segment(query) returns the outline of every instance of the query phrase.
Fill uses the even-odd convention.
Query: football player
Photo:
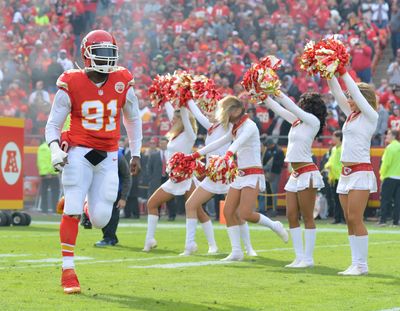
[[[76,69],[65,71],[57,80],[58,88],[46,127],[46,140],[50,147],[53,167],[62,172],[62,183],[64,190],[65,204],[60,227],[60,236],[62,252],[62,276],[61,283],[66,294],[80,293],[80,285],[75,272],[74,251],[78,230],[79,218],[82,213],[85,199],[87,197],[91,222],[98,228],[104,227],[109,221],[118,189],[118,142],[120,135],[120,119],[122,110],[123,122],[127,132],[131,151],[130,170],[132,175],[137,175],[140,171],[140,154],[142,135],[141,121],[138,108],[138,101],[133,88],[134,78],[127,69],[117,66],[118,48],[114,37],[108,32],[101,30],[93,30],[84,37],[81,44],[81,54],[84,64],[84,69]],[[67,115],[71,116],[70,129],[61,136],[61,130]]]

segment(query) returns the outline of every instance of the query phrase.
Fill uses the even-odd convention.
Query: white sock
[[[232,252],[242,252],[240,241],[240,229],[238,225],[235,226],[227,227],[227,229],[230,241],[231,242]]]
[[[73,269],[75,268],[74,261],[74,256],[63,256],[62,259],[62,268],[63,270],[68,269]]]
[[[254,248],[252,247],[250,237],[249,227],[247,222],[246,222],[238,227],[240,227],[240,233],[241,239],[243,242],[246,249],[246,250],[250,250]]]
[[[212,222],[211,220],[208,221],[201,224],[205,234],[209,246],[215,246],[216,244],[215,240],[213,227]]]
[[[197,225],[197,218],[186,218],[186,239],[185,246],[189,246],[191,243],[195,242],[196,229]]]
[[[355,236],[355,242],[357,253],[356,252],[357,258],[357,264],[362,267],[367,267],[368,249],[368,235],[364,235],[366,236]]]
[[[356,250],[355,239],[355,235],[349,235],[348,237],[351,250],[352,265],[354,266],[357,265],[357,257]]]
[[[148,224],[147,228],[146,241],[149,241],[150,239],[154,239],[156,227],[158,222],[159,217],[156,215],[149,214],[148,217]]]
[[[313,259],[313,254],[315,245],[316,237],[316,229],[305,229],[304,238],[305,236],[305,260],[310,261],[314,260]]]
[[[275,221],[273,221],[265,215],[259,214],[260,216],[260,220],[259,218],[258,224],[265,226],[273,230],[275,229]]]
[[[291,228],[289,229],[292,240],[293,246],[297,260],[301,260],[304,258],[303,245],[302,231],[301,227],[297,227],[295,228]]]

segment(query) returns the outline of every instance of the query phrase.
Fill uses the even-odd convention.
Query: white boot
[[[282,223],[278,221],[273,221],[264,215],[260,214],[259,213],[260,217],[258,223],[259,224],[267,227],[274,231],[285,243],[287,243],[289,238],[287,230],[284,228]]]
[[[227,228],[228,234],[230,239],[232,250],[232,252],[226,257],[220,260],[223,261],[242,261],[244,256],[241,248],[240,239],[240,229],[238,225],[234,226],[232,226]]]
[[[353,267],[357,265],[357,258],[355,240],[355,235],[349,235],[348,238],[350,246],[352,261],[351,265],[345,270],[337,273],[339,274],[337,275],[347,275],[347,273],[353,269]]]
[[[305,235],[304,233],[305,239],[305,254],[302,260],[298,264],[293,267],[295,268],[304,268],[313,267],[314,265],[313,254],[315,245],[316,235],[316,229],[305,229]]]
[[[159,217],[156,215],[149,214],[148,217],[148,223],[146,237],[145,244],[143,250],[143,251],[148,252],[153,248],[157,247],[157,243],[155,239],[154,238],[155,232],[157,225]]]
[[[297,228],[293,228],[289,229],[292,241],[295,254],[295,260],[291,263],[285,266],[285,267],[290,268],[292,268],[298,265],[302,260],[304,258],[303,245],[302,231],[301,227],[295,227]]]
[[[240,235],[246,250],[247,255],[251,257],[256,257],[257,255],[251,244],[250,236],[249,227],[247,222],[246,222],[238,227],[240,227]]]
[[[195,238],[197,223],[197,218],[186,218],[186,235],[185,248],[184,252],[179,255],[186,256],[188,256],[197,251],[197,245],[195,242]]]
[[[356,252],[356,254],[357,264],[355,265],[350,269],[341,275],[352,276],[356,276],[367,275],[368,273],[368,266],[367,262],[368,254],[368,235],[364,235],[366,236],[355,236],[354,239],[354,244]]]
[[[206,238],[208,242],[209,247],[208,254],[215,254],[218,252],[218,248],[216,244],[213,227],[212,222],[211,220],[208,221],[201,224],[205,234]]]

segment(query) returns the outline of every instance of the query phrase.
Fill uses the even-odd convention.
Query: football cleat
[[[62,271],[62,273],[61,284],[64,290],[65,295],[66,294],[77,294],[81,292],[80,285],[76,274],[74,270],[75,269],[66,269]]]

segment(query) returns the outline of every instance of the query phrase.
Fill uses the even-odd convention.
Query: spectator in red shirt
[[[371,74],[372,54],[372,50],[367,44],[366,46],[365,42],[361,39],[355,41],[354,46],[351,51],[352,61],[352,68],[356,71],[357,75],[361,80],[362,82],[369,83],[371,82]]]
[[[392,111],[392,115],[389,116],[388,125],[388,129],[395,130],[397,130],[400,126],[400,106],[395,104],[393,107]]]

